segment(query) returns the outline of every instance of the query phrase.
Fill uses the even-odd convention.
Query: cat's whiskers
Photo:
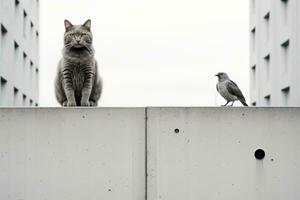
[[[83,42],[83,46],[87,49],[91,56],[92,54],[93,56],[93,51],[92,50],[89,46],[84,43]]]
[[[69,50],[73,47],[72,46],[69,42],[68,44],[64,44],[66,45],[64,46],[66,50],[70,51]]]

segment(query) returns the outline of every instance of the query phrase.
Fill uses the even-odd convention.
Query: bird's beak
[[[213,75],[218,77],[218,74]]]

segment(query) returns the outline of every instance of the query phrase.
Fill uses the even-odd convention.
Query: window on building
[[[25,68],[27,64],[27,55],[24,51],[23,53],[23,67]]]
[[[0,40],[0,60],[6,61],[7,60],[7,56],[5,54],[6,50],[7,36],[8,31],[7,31],[6,27],[2,24],[1,25]]]
[[[269,54],[265,56],[264,59],[265,67],[264,71],[265,77],[267,81],[269,80],[270,72],[270,54]]]
[[[35,83],[36,88],[38,88],[39,82],[39,71],[38,67],[36,67],[35,72],[35,80],[34,85]]]
[[[1,44],[4,44],[2,42],[3,42],[6,36],[8,31],[7,30],[3,24],[1,24],[1,40]]]
[[[271,96],[272,95],[268,95],[264,97],[265,103],[266,106],[270,106]]]
[[[282,50],[282,66],[283,66],[282,70],[283,72],[287,72],[288,71],[288,67],[289,53],[290,40],[288,39],[281,44]]]
[[[255,88],[256,86],[256,65],[253,65],[251,68],[251,73],[252,87]]]
[[[32,60],[30,60],[30,68],[29,75],[30,85],[32,86],[34,79],[34,64]]]
[[[288,39],[280,45],[284,48],[285,48],[289,47],[289,43],[290,45],[289,39]]]
[[[19,88],[18,90],[15,86],[13,91],[14,93],[14,106],[20,105],[18,104],[19,102],[18,103],[19,95]]]
[[[36,46],[35,47],[37,52],[39,52],[39,33],[40,32],[36,31],[35,44]]]
[[[27,101],[26,103],[27,99],[27,96],[24,94],[23,93],[22,100],[22,104],[23,106],[27,106]]]
[[[255,51],[256,45],[256,28],[254,27],[251,31],[251,47],[252,51]]]
[[[7,81],[5,78],[1,77],[0,78],[1,87],[8,82]]]
[[[282,102],[284,106],[288,106],[289,105],[290,93],[290,87],[286,87],[281,90],[282,92],[282,97],[283,101]]]
[[[31,41],[33,37],[34,39],[34,25],[32,21],[30,21],[30,39]]]
[[[19,49],[19,45],[15,40],[14,42],[14,49],[17,50]]]
[[[23,35],[26,39],[27,35],[27,32],[28,18],[26,11],[24,9],[23,14]]]
[[[270,12],[268,12],[264,17],[264,26],[265,34],[264,32],[265,36],[265,40],[266,42],[269,41],[270,31]]]
[[[0,106],[7,106],[7,81],[5,78],[1,77],[0,78]]]
[[[5,78],[1,77],[0,78],[0,82],[1,90],[2,92],[4,88],[5,89],[7,82],[7,80]]]
[[[19,12],[20,5],[19,7],[20,3],[20,0],[16,0],[14,1],[15,3],[15,7],[14,5],[15,12],[15,16],[16,14],[15,19],[17,19],[17,15]]]
[[[7,30],[3,24],[1,24],[1,35],[4,36],[5,36],[8,31]]]
[[[15,40],[14,42],[14,61],[17,63],[19,59],[19,45]]]
[[[268,21],[270,18],[270,13],[269,11],[266,15],[265,13],[264,19]]]

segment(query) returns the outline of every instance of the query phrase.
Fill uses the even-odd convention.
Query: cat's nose
[[[74,38],[77,43],[81,42],[80,41],[80,38],[78,37],[76,37]]]

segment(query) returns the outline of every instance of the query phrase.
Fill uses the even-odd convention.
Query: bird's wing
[[[218,87],[218,84],[216,84],[216,89],[219,93]]]
[[[226,87],[229,93],[235,96],[240,100],[241,100],[245,102],[245,99],[241,91],[237,85],[237,84],[230,80],[226,82]]]

